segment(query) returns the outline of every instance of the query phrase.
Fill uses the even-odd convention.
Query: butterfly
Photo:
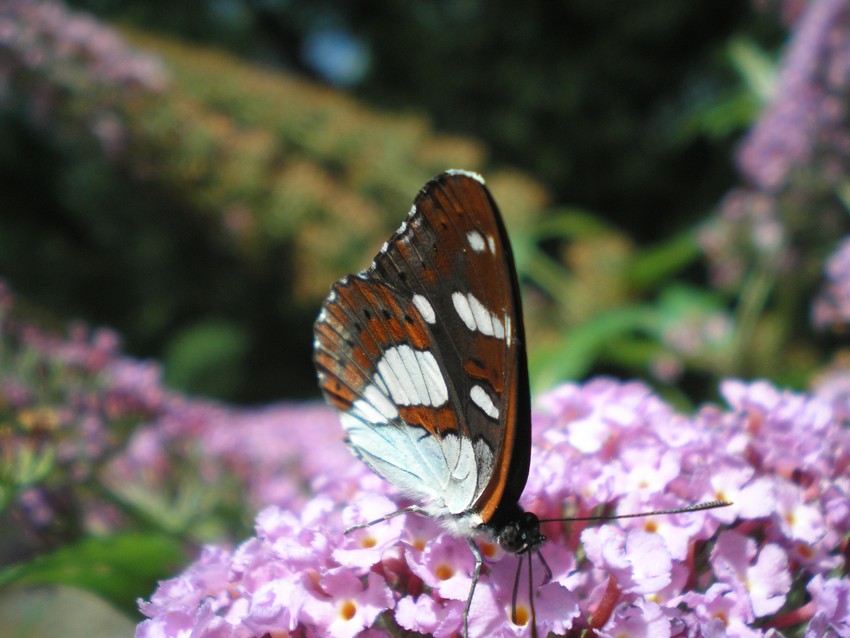
[[[326,299],[314,327],[314,361],[324,398],[339,412],[348,445],[359,458],[416,504],[345,531],[366,527],[405,513],[421,513],[436,519],[449,533],[466,539],[476,561],[464,612],[464,636],[468,636],[468,617],[484,558],[474,538],[482,536],[497,542],[505,550],[522,558],[536,552],[549,580],[552,574],[539,549],[546,539],[539,529],[542,521],[533,513],[524,511],[518,503],[528,477],[531,449],[531,409],[524,327],[518,279],[506,229],[496,204],[480,175],[454,169],[434,177],[420,190],[405,221],[383,246],[368,269],[337,281]],[[729,505],[716,501],[683,508],[603,518],[614,518],[686,512]],[[536,634],[533,598],[530,594],[532,635]],[[571,520],[597,520],[604,517],[584,517]]]
[[[529,472],[531,444],[531,407],[522,309],[516,270],[506,229],[493,197],[478,174],[454,169],[436,176],[420,190],[404,223],[382,247],[368,270],[337,281],[325,301],[315,325],[314,360],[325,399],[340,412],[348,446],[371,468],[417,504],[389,515],[415,511],[436,518],[450,533],[467,539],[476,562],[464,616],[464,632],[467,636],[468,615],[483,560],[473,537],[484,536],[496,541],[507,551],[522,555],[537,550],[544,540],[537,517],[518,506]]]

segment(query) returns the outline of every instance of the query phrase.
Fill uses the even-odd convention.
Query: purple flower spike
[[[850,237],[845,237],[840,243],[838,247],[826,262],[825,271],[826,283],[812,306],[812,321],[816,327],[822,329],[831,328],[840,329],[850,323]]]

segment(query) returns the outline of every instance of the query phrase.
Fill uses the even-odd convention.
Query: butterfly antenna
[[[609,520],[673,514],[687,513],[724,507],[732,505],[732,502],[720,500],[716,500],[679,508],[665,509],[636,513],[627,514],[571,517],[548,519],[541,519],[540,522],[580,521],[599,520]]]

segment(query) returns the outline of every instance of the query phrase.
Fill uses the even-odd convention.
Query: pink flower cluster
[[[115,31],[87,14],[70,10],[62,3],[45,0],[7,0],[0,8],[0,49],[22,66],[34,71],[51,69],[57,78],[64,78],[68,88],[73,88],[75,82],[87,82],[107,86],[119,84],[125,87],[139,85],[154,91],[163,88],[167,80],[160,62],[151,56],[133,51]],[[86,78],[80,76],[83,64],[91,70],[91,76]]]
[[[12,519],[27,529],[24,537],[36,544],[61,517],[74,517],[73,526],[79,529],[113,529],[119,524],[117,512],[106,502],[92,500],[92,490],[79,490],[88,497],[82,501],[76,500],[76,488],[98,479],[104,466],[119,452],[134,426],[153,418],[162,409],[164,393],[159,383],[158,366],[120,356],[117,336],[107,329],[91,332],[79,325],[73,327],[66,339],[53,335],[18,317],[14,309],[14,299],[4,282],[0,279],[0,416],[5,427],[0,428],[0,455],[4,469],[2,479],[5,502],[1,505],[14,507]],[[67,520],[57,528],[72,527]]]
[[[543,518],[604,512],[621,514],[688,505],[720,497],[734,502],[731,507],[671,516],[656,516],[590,525],[584,522],[545,523],[543,554],[553,573],[548,583],[537,559],[532,557],[532,586],[539,634],[576,635],[585,628],[600,636],[769,636],[789,626],[807,638],[850,635],[850,580],[847,576],[847,536],[850,531],[850,437],[847,398],[785,393],[765,382],[726,381],[720,390],[729,407],[706,406],[694,415],[680,414],[642,385],[602,379],[582,385],[564,385],[538,399],[530,474],[522,505]],[[410,514],[344,536],[345,527],[374,518],[408,504],[357,461],[338,456],[342,443],[312,437],[315,448],[329,451],[328,462],[311,481],[316,493],[295,511],[273,505],[256,516],[256,535],[232,550],[208,546],[198,561],[174,579],[164,581],[141,609],[148,618],[137,627],[136,638],[197,637],[402,635],[406,630],[434,636],[456,635],[460,628],[474,560],[464,540],[448,536],[434,520]],[[514,625],[511,600],[518,558],[484,540],[485,568],[468,618],[472,636],[527,636],[531,619],[527,586],[520,586]]]
[[[18,427],[7,432],[12,450],[25,439],[45,445],[56,444],[55,460],[80,482],[89,476],[93,468],[114,452],[120,441],[119,423],[137,423],[150,418],[162,408],[163,391],[159,383],[159,370],[157,366],[119,356],[117,336],[109,330],[89,331],[80,325],[74,326],[67,338],[57,337],[15,317],[11,312],[13,301],[1,280],[0,291],[8,300],[4,308],[0,307],[0,346],[3,356],[0,362],[0,405]]]
[[[119,489],[122,484],[144,485],[153,492],[167,490],[167,485],[180,481],[179,471],[187,470],[202,478],[209,491],[216,491],[220,500],[238,499],[234,506],[250,518],[262,507],[270,504],[297,510],[305,505],[312,494],[346,486],[345,471],[360,471],[352,462],[348,451],[342,444],[327,446],[318,443],[341,438],[338,419],[332,411],[317,404],[278,404],[257,408],[231,408],[205,401],[191,400],[169,392],[157,417],[135,431],[129,441],[126,450],[109,468],[109,481]],[[329,476],[326,471],[328,465],[339,469],[337,476]]]
[[[122,154],[126,143],[127,132],[120,105],[127,102],[138,92],[161,92],[169,80],[161,62],[154,57],[132,49],[116,31],[84,13],[69,10],[64,4],[45,0],[4,0],[0,5],[0,106],[20,108],[35,124],[54,125],[70,111],[70,122],[75,122],[81,112],[88,113],[85,125],[110,158]],[[81,100],[88,104],[84,109],[80,107]]]
[[[160,366],[121,354],[119,338],[109,330],[90,331],[78,323],[65,338],[46,332],[16,315],[14,296],[0,279],[0,416],[8,427],[0,429],[0,461],[5,464],[9,504],[16,508],[15,519],[27,528],[27,537],[33,539],[70,511],[83,516],[73,527],[104,532],[117,530],[127,523],[126,514],[92,495],[107,490],[120,494],[125,502],[143,492],[154,496],[174,493],[189,475],[218,496],[211,510],[227,501],[234,520],[219,520],[217,528],[228,530],[228,536],[243,528],[261,506],[273,504],[300,509],[310,494],[345,484],[342,472],[331,478],[323,471],[327,464],[359,470],[342,444],[337,447],[338,458],[315,442],[339,438],[339,424],[334,412],[317,405],[272,405],[253,409],[226,407],[210,401],[190,399],[163,386]],[[45,469],[35,477],[24,470],[35,464]],[[96,491],[83,486],[93,481],[99,484]],[[33,463],[32,457],[44,459],[43,464]],[[56,485],[61,486],[61,494],[53,494]],[[195,516],[216,514],[194,511]]]

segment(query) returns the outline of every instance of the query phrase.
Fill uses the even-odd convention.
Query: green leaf
[[[171,576],[177,566],[185,562],[185,554],[177,541],[166,536],[135,533],[129,533],[103,538],[87,538],[75,544],[64,547],[52,553],[40,556],[29,562],[12,565],[0,570],[0,586],[53,584],[73,586],[93,592],[119,607],[131,612],[136,608],[136,598],[150,594],[157,580]]]
[[[618,232],[615,227],[608,223],[599,215],[577,208],[559,208],[547,212],[546,217],[536,224],[533,230],[534,239],[538,241],[548,239],[580,239]]]
[[[768,102],[774,93],[776,74],[776,64],[772,58],[751,39],[741,38],[734,38],[728,46],[727,53],[732,64],[752,93],[764,104]]]
[[[55,465],[56,448],[51,446],[39,451],[28,448],[21,449],[17,452],[16,457],[11,465],[14,482],[20,486],[29,486],[40,482],[45,479]]]
[[[244,328],[232,322],[216,319],[206,319],[196,323],[180,332],[169,343],[164,360],[165,368],[165,380],[168,385],[191,393],[220,398],[234,397],[240,379],[244,374],[246,357],[250,346],[250,338]]]
[[[656,310],[644,305],[621,308],[600,314],[572,330],[555,346],[533,352],[530,357],[531,375],[535,383],[535,388],[547,388],[564,379],[577,379],[585,376],[611,342],[636,331],[647,331],[658,322]]]
[[[75,588],[59,586],[19,587],[11,587],[0,592],[0,623],[3,638],[80,638],[132,636],[139,614],[128,615],[95,594]]]
[[[541,250],[535,247],[531,247],[525,252],[524,261],[521,272],[554,299],[560,302],[569,290],[569,286],[574,282],[575,278],[571,273],[558,262],[547,255]]]
[[[701,257],[701,253],[695,238],[695,231],[688,230],[668,240],[651,248],[644,250],[635,258],[632,266],[627,274],[631,288],[636,291],[643,291],[656,286],[661,281],[682,270]]]

